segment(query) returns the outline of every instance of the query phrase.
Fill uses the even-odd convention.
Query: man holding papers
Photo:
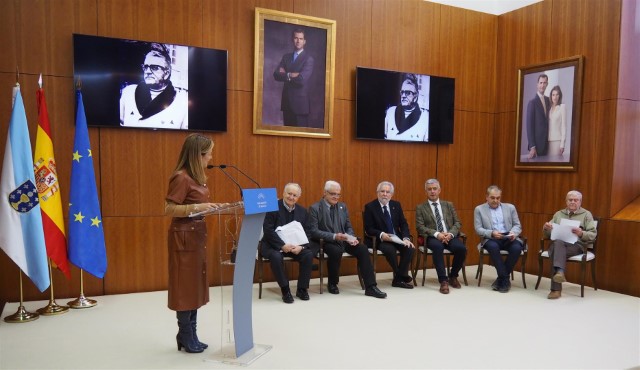
[[[509,292],[511,285],[509,277],[524,247],[519,236],[522,230],[518,214],[514,205],[509,203],[501,203],[502,190],[497,185],[492,185],[487,188],[486,202],[476,207],[474,211],[474,227],[477,234],[482,238],[481,243],[484,249],[488,252],[496,270],[498,278],[492,284],[492,289],[504,293]],[[503,263],[500,250],[507,250],[508,256]]]
[[[579,191],[572,190],[567,193],[566,200],[566,208],[555,213],[551,221],[544,224],[543,229],[544,236],[552,240],[549,250],[549,258],[553,265],[551,271],[552,278],[551,285],[551,290],[547,298],[550,299],[557,299],[561,297],[562,283],[566,281],[564,270],[567,258],[583,253],[583,246],[594,242],[597,235],[597,231],[592,214],[586,209],[581,208],[582,199],[582,195]]]
[[[266,213],[263,225],[264,235],[262,241],[263,245],[262,255],[270,260],[271,269],[282,291],[282,298],[285,303],[293,303],[294,301],[284,269],[283,257],[290,257],[299,263],[299,273],[296,296],[302,300],[309,300],[308,290],[312,267],[313,253],[308,247],[308,241],[302,228],[307,222],[307,210],[303,207],[296,204],[301,194],[301,187],[295,183],[289,183],[284,187],[283,198],[278,201],[278,211]]]
[[[313,204],[310,208],[309,213],[308,232],[311,239],[312,249],[319,250],[319,240],[324,239],[324,252],[328,257],[327,261],[328,271],[328,291],[332,294],[339,294],[338,284],[339,280],[339,272],[342,255],[345,251],[349,254],[357,258],[357,262],[365,287],[365,295],[377,298],[386,298],[387,294],[378,289],[372,263],[366,246],[360,243],[356,237],[350,221],[348,211],[345,203],[339,201],[341,194],[341,188],[340,183],[330,180],[325,183],[323,198],[318,202]]]
[[[394,192],[394,187],[392,183],[384,181],[377,185],[377,198],[364,206],[364,227],[367,234],[378,239],[378,248],[384,255],[393,270],[393,277],[392,286],[407,289],[413,289],[408,271],[416,248],[410,241],[409,227],[400,203],[391,199]],[[366,244],[372,244],[371,238],[365,238]],[[401,257],[398,263],[397,252]]]

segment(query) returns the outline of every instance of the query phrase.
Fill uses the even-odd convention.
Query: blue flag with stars
[[[71,176],[70,197],[68,247],[68,254],[70,262],[82,269],[99,278],[103,278],[107,267],[106,251],[102,221],[94,171],[93,160],[90,145],[86,117],[81,93],[78,89],[76,93],[77,102],[76,127],[74,142]]]

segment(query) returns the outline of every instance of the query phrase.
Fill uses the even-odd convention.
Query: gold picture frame
[[[336,21],[291,13],[260,8],[256,8],[255,13],[254,109],[253,134],[259,134],[318,138],[332,138],[333,109]],[[301,43],[303,51],[293,59],[293,52],[300,49]]]
[[[520,68],[519,72],[515,166],[517,170],[577,171],[579,138],[584,56],[575,56],[568,58]],[[542,90],[544,98],[538,93]]]

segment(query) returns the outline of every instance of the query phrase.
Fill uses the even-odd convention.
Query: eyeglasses
[[[341,193],[332,192],[328,192],[326,193],[333,197],[340,197],[341,195]]]
[[[412,96],[416,95],[416,92],[411,91],[407,90],[401,90],[400,92],[401,96]]]
[[[154,64],[141,64],[141,67],[143,71],[150,70],[153,72],[166,71],[166,68],[163,66],[158,65]]]

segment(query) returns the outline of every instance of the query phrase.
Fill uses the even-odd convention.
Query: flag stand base
[[[20,305],[16,313],[13,314],[4,318],[4,321],[8,323],[21,323],[33,321],[39,318],[39,314],[26,311],[24,306]]]
[[[68,302],[68,306],[73,309],[77,309],[88,308],[93,307],[97,305],[97,301],[92,299],[86,298],[82,293],[77,299],[72,301]]]
[[[38,309],[37,310],[38,313],[45,316],[62,314],[66,313],[70,310],[68,306],[61,306],[56,303],[55,300],[51,300],[48,305],[42,308]]]

